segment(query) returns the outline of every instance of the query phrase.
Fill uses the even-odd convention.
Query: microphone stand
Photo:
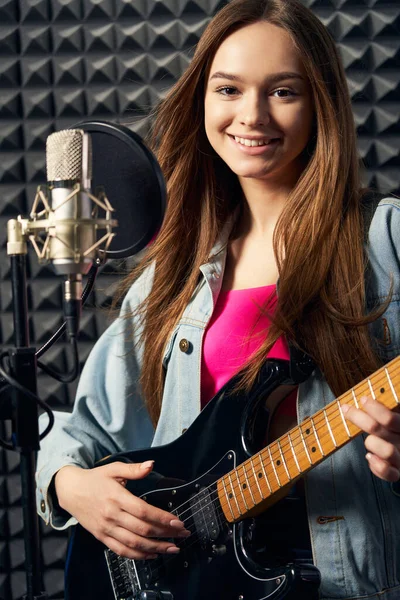
[[[24,600],[48,600],[48,595],[43,591],[43,582],[41,568],[39,529],[38,517],[36,507],[35,484],[35,454],[39,447],[38,408],[36,403],[19,389],[13,387],[12,414],[12,439],[14,448],[20,452],[20,470],[22,490],[22,501],[24,532],[25,562],[27,590]],[[28,316],[26,273],[26,256],[27,250],[25,241],[16,241],[17,236],[13,235],[14,242],[9,243],[8,250],[10,255],[11,269],[13,315],[15,338],[15,348],[9,350],[9,358],[12,377],[18,381],[23,381],[26,388],[36,395],[37,391],[37,370],[35,348],[30,346]],[[9,222],[9,232],[17,233],[18,221],[13,220]]]
[[[26,264],[27,246],[27,238],[31,241],[40,259],[45,260],[51,237],[60,239],[57,234],[57,222],[42,190],[39,186],[31,213],[31,219],[11,219],[7,225],[8,240],[6,253],[10,256],[15,347],[8,351],[10,375],[1,370],[13,389],[11,408],[8,403],[0,407],[0,420],[12,419],[12,444],[0,442],[0,446],[20,452],[20,473],[21,477],[27,593],[23,596],[23,600],[48,600],[48,595],[44,590],[41,568],[39,525],[36,502],[35,476],[36,466],[36,453],[39,449],[38,404],[44,408],[49,415],[50,422],[46,432],[51,428],[54,418],[49,408],[37,396],[37,354],[35,348],[30,345],[28,315]],[[88,190],[84,190],[96,205],[106,212],[105,218],[97,218],[97,213],[88,220],[83,219],[72,227],[75,235],[73,246],[67,248],[75,258],[78,237],[89,227],[108,230],[103,237],[84,250],[85,255],[94,256],[100,246],[104,243],[103,254],[107,250],[114,235],[111,231],[118,223],[110,217],[113,210],[102,188],[99,188],[99,196],[95,197]],[[37,234],[44,231],[48,234],[40,252]],[[80,185],[75,185],[73,191],[61,205],[75,197],[81,189]],[[41,199],[45,211],[36,212]],[[53,338],[59,337],[57,332]]]

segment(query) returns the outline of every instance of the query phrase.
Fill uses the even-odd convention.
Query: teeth
[[[242,138],[235,136],[234,137],[234,138],[236,142],[249,147],[253,147],[266,145],[271,141],[269,140],[253,140]]]

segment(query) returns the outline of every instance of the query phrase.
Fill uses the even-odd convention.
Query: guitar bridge
[[[114,594],[116,600],[134,600],[138,597],[140,590],[140,586],[136,569],[135,561],[127,559],[118,555],[107,548],[105,551],[105,556],[109,571]]]

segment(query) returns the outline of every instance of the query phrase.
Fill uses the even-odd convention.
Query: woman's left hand
[[[366,455],[371,471],[378,477],[384,480],[392,482],[400,480],[400,414],[390,410],[380,403],[370,397],[361,398],[362,410],[348,405],[343,405],[342,410],[344,417],[365,432],[369,434],[365,440],[365,446],[368,451]]]

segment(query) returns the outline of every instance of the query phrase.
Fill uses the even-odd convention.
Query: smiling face
[[[301,154],[308,142],[312,126],[313,114],[311,91],[300,57],[288,33],[281,28],[264,21],[260,21],[244,27],[233,33],[223,41],[216,53],[209,72],[205,97],[205,131],[211,145],[217,153],[239,178],[273,179],[286,185],[296,181],[303,168]]]

